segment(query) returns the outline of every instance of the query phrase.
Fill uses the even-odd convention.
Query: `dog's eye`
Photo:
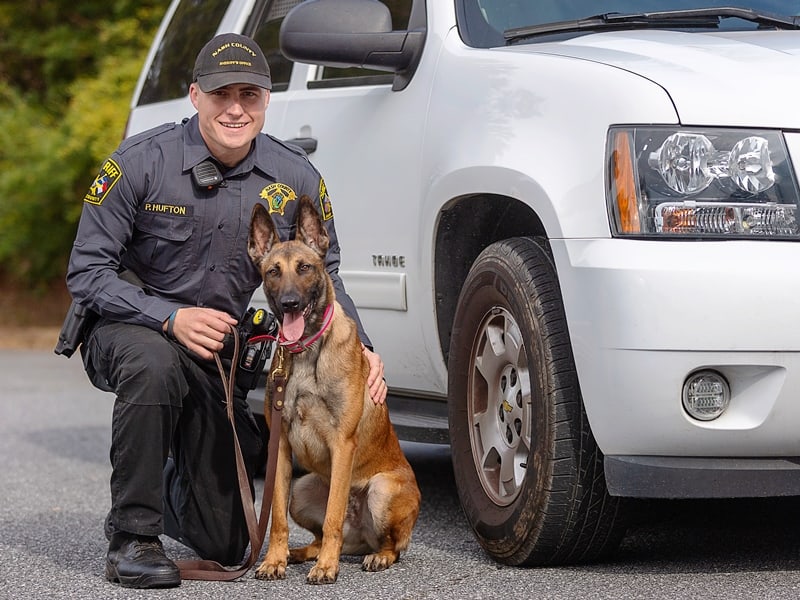
[[[311,265],[306,263],[301,263],[298,267],[298,271],[301,272],[307,272],[311,267]]]
[[[268,269],[267,268],[266,274],[267,276],[274,277],[278,277],[280,273],[278,268],[277,267],[273,267]]]

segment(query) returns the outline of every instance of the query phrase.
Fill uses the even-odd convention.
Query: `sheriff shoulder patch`
[[[333,216],[332,206],[324,180],[325,179],[320,178],[319,197],[321,213],[323,220],[330,220]]]
[[[122,172],[117,163],[108,158],[101,168],[99,173],[92,184],[89,190],[84,197],[85,202],[97,205],[101,205],[107,195],[117,182],[122,176]]]
[[[282,183],[274,183],[263,188],[259,195],[261,199],[267,200],[269,213],[278,213],[283,216],[285,208],[289,201],[294,201],[297,197],[295,191],[287,185]]]

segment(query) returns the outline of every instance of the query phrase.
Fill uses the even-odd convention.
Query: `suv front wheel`
[[[608,495],[603,474],[603,458],[595,442],[583,407],[558,280],[551,259],[533,238],[514,238],[490,245],[476,259],[462,288],[453,326],[449,357],[449,424],[453,466],[461,504],[480,544],[495,560],[512,565],[540,565],[599,560],[615,550],[624,533],[618,500]]]

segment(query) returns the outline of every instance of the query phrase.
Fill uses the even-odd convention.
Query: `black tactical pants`
[[[100,320],[83,346],[84,365],[94,386],[116,393],[112,422],[111,451],[111,508],[108,525],[111,530],[151,536],[166,534],[195,550],[201,558],[214,560],[227,565],[237,564],[242,560],[249,538],[240,499],[231,426],[227,417],[224,391],[215,362],[202,361],[180,345],[146,327]],[[265,447],[260,431],[241,391],[235,401],[236,428],[252,487],[253,476],[265,459]]]

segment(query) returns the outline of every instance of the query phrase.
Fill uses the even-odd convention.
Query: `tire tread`
[[[544,247],[534,239],[525,237],[504,240],[489,247],[478,257],[473,268],[493,268],[515,274],[515,290],[525,297],[541,332],[538,338],[545,350],[547,386],[552,434],[549,451],[547,480],[542,482],[540,494],[544,497],[532,527],[525,538],[513,541],[478,539],[492,556],[502,562],[515,565],[549,565],[590,562],[605,559],[615,550],[625,531],[625,524],[621,508],[621,500],[608,495],[603,470],[603,457],[593,437],[583,404],[558,282],[554,266]],[[457,322],[452,340],[459,340],[456,334]]]

